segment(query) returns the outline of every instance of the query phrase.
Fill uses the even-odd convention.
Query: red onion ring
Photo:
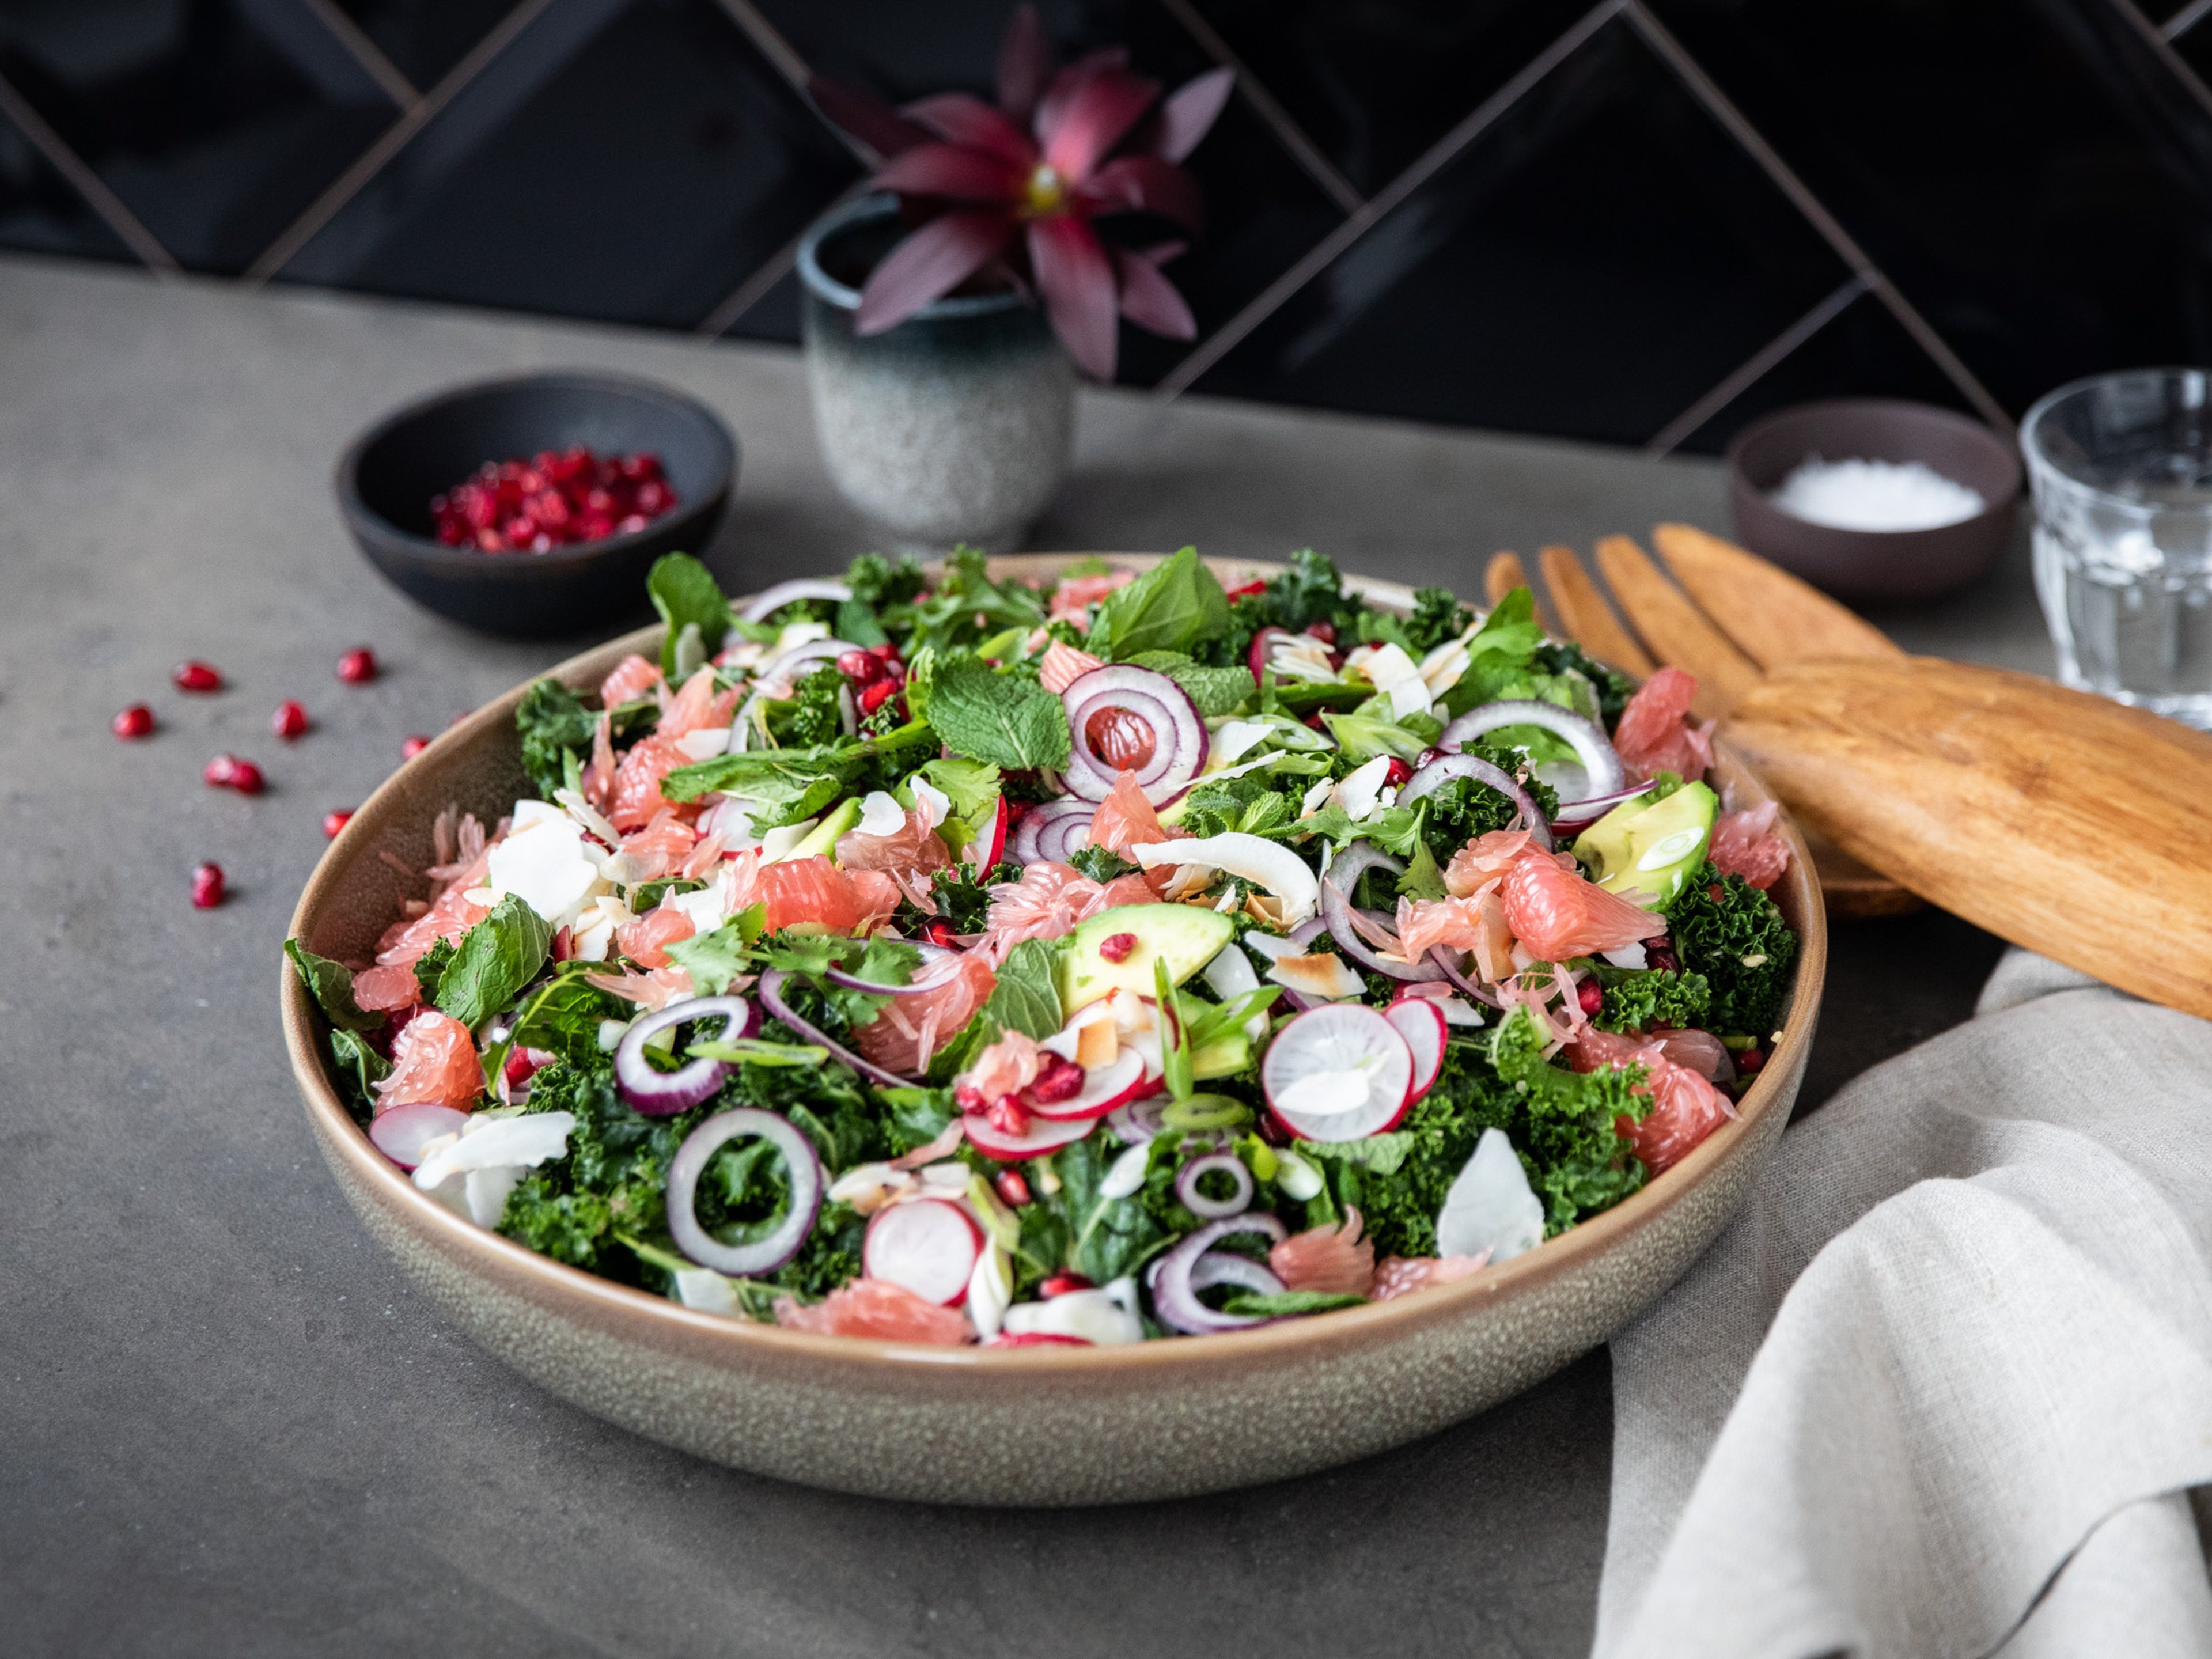
[[[1372,868],[1382,867],[1395,875],[1403,875],[1405,865],[1368,842],[1355,842],[1346,846],[1331,863],[1320,884],[1321,915],[1340,952],[1373,971],[1399,981],[1425,981],[1443,977],[1441,970],[1431,963],[1395,963],[1375,951],[1358,934],[1352,924],[1350,898],[1361,876]]]
[[[1121,769],[1133,770],[1138,785],[1154,806],[1164,804],[1198,776],[1210,749],[1205,725],[1188,694],[1165,674],[1124,664],[1106,665],[1078,677],[1062,694],[1071,732],[1071,756],[1065,776],[1069,793],[1092,802],[1103,801],[1115,787]],[[1141,766],[1129,769],[1111,768],[1091,751],[1085,727],[1094,714],[1115,708],[1134,715],[1149,727],[1154,738],[1152,753]]]
[[[1118,1108],[1104,1120],[1109,1129],[1127,1146],[1146,1145],[1165,1129],[1161,1115],[1170,1099],[1162,1093]]]
[[[708,1267],[733,1277],[753,1277],[777,1271],[798,1254],[818,1213],[824,1186],[820,1162],[806,1136],[783,1117],[764,1110],[743,1107],[718,1114],[697,1126],[683,1143],[670,1163],[665,1186],[666,1224],[671,1236],[685,1255]],[[696,1216],[696,1188],[708,1161],[727,1141],[742,1136],[756,1136],[769,1141],[783,1157],[790,1187],[790,1201],[785,1217],[770,1233],[748,1245],[728,1245],[709,1235]]]
[[[613,1069],[618,1095],[635,1110],[647,1115],[669,1115],[684,1111],[710,1097],[720,1087],[729,1068],[726,1061],[698,1058],[671,1073],[655,1069],[645,1054],[645,1042],[657,1033],[684,1024],[719,1018],[724,1022],[721,1041],[750,1036],[758,1029],[758,1011],[744,997],[720,996],[688,999],[639,1018],[630,1025],[614,1053]]]
[[[1191,1212],[1204,1220],[1220,1220],[1241,1214],[1250,1207],[1255,1191],[1253,1178],[1241,1159],[1229,1152],[1218,1152],[1194,1159],[1182,1166],[1174,1179],[1173,1187],[1177,1200]],[[1209,1199],[1199,1188],[1200,1177],[1214,1170],[1234,1176],[1237,1189],[1234,1196],[1225,1200]]]
[[[836,967],[826,969],[824,976],[842,987],[874,994],[902,995],[931,990],[946,981],[957,969],[957,952],[939,945],[919,940],[902,941],[910,944],[921,956],[925,968],[904,986],[869,981]]]
[[[1255,1232],[1279,1243],[1288,1234],[1282,1223],[1271,1213],[1261,1210],[1212,1223],[1186,1236],[1162,1257],[1152,1279],[1154,1307],[1162,1322],[1189,1335],[1242,1329],[1267,1322],[1261,1316],[1231,1315],[1210,1310],[1198,1300],[1192,1281],[1192,1271],[1200,1257],[1221,1237]]]
[[[734,719],[731,748],[733,752],[746,752],[753,732],[752,710],[762,699],[763,694],[757,688],[761,683],[777,678],[788,667],[817,659],[834,661],[837,656],[861,649],[850,642],[835,640],[808,641],[779,655],[755,674],[755,688],[744,700]],[[857,731],[857,707],[851,702],[849,684],[840,684],[840,718],[848,736]]]
[[[1563,811],[1562,817],[1553,822],[1552,828],[1556,836],[1563,836],[1579,832],[1619,805],[1648,793],[1655,785],[1648,781],[1607,794],[1587,798],[1571,803],[1572,812]]]
[[[1041,861],[1066,862],[1073,854],[1089,843],[1089,830],[1096,811],[1095,803],[1081,800],[1057,800],[1036,807],[1025,815],[1015,831],[1010,848],[1015,862],[1024,866]]]
[[[1533,841],[1547,852],[1555,848],[1550,826],[1536,801],[1514,777],[1492,763],[1478,757],[1448,752],[1418,769],[1398,793],[1397,805],[1403,806],[1432,793],[1445,783],[1459,778],[1468,778],[1480,782],[1507,796],[1515,805],[1521,826],[1529,830]]]
[[[1493,1009],[1503,1008],[1503,1001],[1495,992],[1485,988],[1467,975],[1449,961],[1449,953],[1442,945],[1431,948],[1429,957],[1442,971],[1443,977],[1458,990],[1470,998]]]
[[[802,599],[821,599],[844,602],[853,598],[850,587],[843,582],[823,579],[797,579],[772,585],[749,600],[737,614],[745,622],[760,622],[786,605]]]
[[[886,1087],[908,1087],[912,1081],[872,1064],[793,1013],[780,993],[789,975],[784,969],[771,969],[763,974],[756,989],[766,1012],[807,1042],[823,1048],[835,1059],[866,1078]]]
[[[1287,1286],[1270,1268],[1247,1257],[1224,1251],[1209,1251],[1199,1258],[1191,1269],[1190,1282],[1194,1292],[1227,1283],[1265,1295],[1282,1294]]]
[[[1587,777],[1586,799],[1611,793],[1623,787],[1626,776],[1624,765],[1604,732],[1592,722],[1553,703],[1530,699],[1498,701],[1480,705],[1449,723],[1437,738],[1437,747],[1455,753],[1468,739],[1504,726],[1534,724],[1565,739],[1576,750]]]

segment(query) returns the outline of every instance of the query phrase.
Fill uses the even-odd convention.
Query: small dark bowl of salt
[[[1729,447],[1731,506],[1738,538],[1747,548],[1841,599],[1875,602],[1923,600],[1954,590],[1984,574],[2009,540],[2023,475],[2013,443],[1972,418],[1937,406],[1899,400],[1848,398],[1804,404],[1776,412],[1742,429]]]

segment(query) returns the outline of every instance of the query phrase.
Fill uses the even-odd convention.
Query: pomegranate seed
[[[204,781],[213,787],[233,788],[246,795],[259,794],[266,785],[264,775],[257,764],[248,760],[227,754],[220,754],[204,767]]]
[[[1037,1287],[1040,1298],[1049,1299],[1076,1291],[1095,1288],[1094,1282],[1084,1275],[1072,1271],[1064,1271],[1044,1279]]]
[[[1602,989],[1593,979],[1585,981],[1577,987],[1577,999],[1581,1011],[1585,1016],[1595,1018],[1601,1010],[1602,1004]]]
[[[337,678],[348,684],[358,684],[369,683],[377,678],[380,671],[374,652],[364,646],[345,653],[338,660],[336,670]]]
[[[1240,598],[1265,592],[1267,583],[1263,580],[1254,580],[1229,591],[1225,597],[1232,601]]]
[[[1022,1094],[1026,1103],[1048,1104],[1071,1099],[1081,1092],[1085,1081],[1085,1072],[1082,1066],[1061,1056],[1051,1055],[1030,1085]]]
[[[951,923],[947,921],[940,919],[928,924],[924,931],[927,938],[933,943],[947,949],[957,948],[957,939]]]
[[[836,660],[837,668],[849,680],[864,685],[885,676],[886,671],[883,660],[863,649],[840,654]]]
[[[1304,631],[1307,635],[1322,641],[1324,645],[1334,647],[1336,641],[1336,631],[1332,623],[1323,621],[1310,623]]]
[[[1754,1047],[1735,1054],[1735,1064],[1739,1073],[1747,1076],[1757,1073],[1765,1064],[1766,1056],[1763,1051]]]
[[[322,820],[322,830],[326,839],[335,838],[345,826],[354,814],[352,809],[335,809],[325,813]]]
[[[1649,968],[1669,970],[1679,970],[1679,961],[1671,946],[1662,942],[1645,941],[1646,963]]]
[[[428,737],[417,734],[409,736],[404,739],[401,747],[403,760],[410,760],[428,748],[433,740]]]
[[[897,684],[887,678],[868,685],[861,693],[859,701],[863,714],[872,714],[886,702],[897,693]]]
[[[193,907],[204,909],[215,908],[222,903],[225,896],[225,876],[220,866],[210,861],[196,865],[191,876],[191,897]]]
[[[222,689],[224,681],[220,671],[210,665],[198,659],[188,659],[177,665],[172,672],[172,681],[180,690],[195,692],[211,692]]]
[[[1417,763],[1417,767],[1425,767],[1431,763],[1444,753],[1440,748],[1431,747],[1424,750],[1419,757]]]
[[[573,959],[574,952],[574,944],[571,927],[564,926],[556,930],[550,945],[550,958],[557,963]]]
[[[1109,936],[1100,943],[1097,948],[1099,955],[1109,963],[1117,964],[1124,961],[1136,949],[1138,943],[1137,936],[1133,933],[1121,933]]]
[[[1386,787],[1396,787],[1403,784],[1410,779],[1413,775],[1412,768],[1401,759],[1394,757],[1389,761],[1386,769],[1385,781]]]
[[[963,1083],[955,1087],[954,1103],[963,1112],[982,1111],[986,1103],[978,1088],[971,1083]]]
[[[994,1185],[1000,1196],[1009,1206],[1017,1208],[1026,1206],[1033,1200],[1027,1182],[1018,1170],[1008,1169],[1001,1171],[994,1180]]]
[[[517,1046],[510,1050],[503,1066],[503,1075],[510,1089],[526,1082],[544,1063],[535,1058],[532,1050]]]
[[[288,739],[296,738],[309,730],[310,720],[303,705],[295,700],[287,700],[279,704],[272,718],[272,730],[279,738]]]
[[[992,1127],[1010,1136],[1020,1137],[1026,1134],[1030,1127],[1030,1116],[1012,1093],[1001,1096],[988,1108],[985,1116]]]
[[[155,719],[149,708],[143,704],[134,704],[126,708],[114,716],[110,727],[117,737],[125,739],[137,739],[150,734],[155,727]]]
[[[886,641],[866,648],[871,653],[887,661],[896,659],[898,654],[897,648],[892,641]]]

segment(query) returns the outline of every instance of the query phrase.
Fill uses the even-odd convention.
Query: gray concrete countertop
[[[18,259],[0,262],[0,826],[15,876],[0,893],[11,950],[0,981],[0,1595],[13,1653],[938,1655],[1574,1654],[1587,1649],[1607,1506],[1610,1374],[1601,1352],[1493,1413],[1399,1453],[1304,1481],[1180,1504],[1050,1514],[926,1510],[812,1492],[709,1467],[617,1431],[538,1391],[445,1328],[355,1224],[311,1146],[283,1056],[274,995],[285,919],[320,849],[323,811],[356,804],[398,760],[398,746],[540,669],[568,647],[485,641],[413,607],[360,559],[335,517],[329,471],[348,436],[389,406],[459,379],[538,366],[605,366],[680,385],[722,411],[744,448],[735,509],[712,559],[733,589],[838,566],[866,544],[816,459],[800,367],[792,353],[282,291],[263,294]],[[1251,407],[1103,392],[1085,398],[1076,475],[1033,540],[1041,549],[1175,548],[1270,557],[1311,544],[1355,571],[1474,591],[1486,555],[1685,519],[1726,530],[1722,477],[1714,465]],[[1964,1017],[1996,944],[1960,922],[1929,915],[1840,930],[1807,1108],[1864,1066]],[[1890,625],[1911,646],[2035,668],[2048,661],[2019,558],[1968,594]],[[270,788],[252,801],[201,785],[199,768],[222,749],[260,761]],[[189,908],[188,870],[206,857],[223,864],[234,896],[211,914]],[[170,689],[170,665],[190,655],[218,664],[229,689],[197,698]],[[368,642],[386,666],[371,687],[340,685],[334,659]],[[116,742],[107,719],[140,700],[162,721],[148,742]],[[293,744],[269,735],[282,698],[304,700],[316,726]]]

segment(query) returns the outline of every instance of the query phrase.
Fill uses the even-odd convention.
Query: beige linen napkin
[[[1595,1645],[1600,1659],[1795,1659],[1819,1656],[2212,1655],[2212,1589],[2185,1489],[2212,1482],[2212,1024],[2137,1001],[2019,951],[1999,963],[1973,1020],[1867,1073],[1786,1136],[1743,1214],[1672,1292],[1614,1341],[1615,1441],[1611,1517]]]

